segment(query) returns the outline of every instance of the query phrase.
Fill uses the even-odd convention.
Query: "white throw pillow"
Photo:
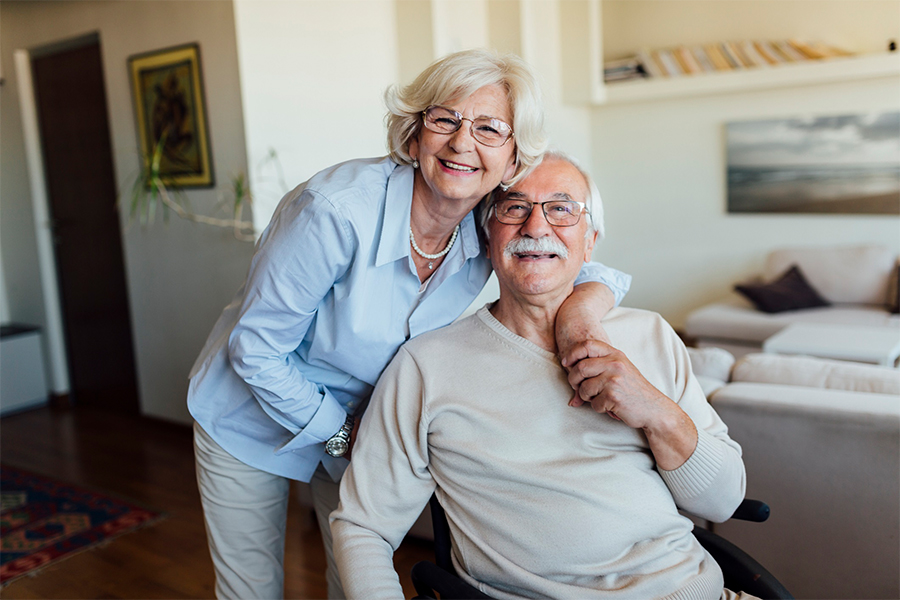
[[[752,353],[739,359],[732,370],[732,381],[779,384],[860,392],[900,395],[900,370],[884,367],[846,361],[830,360],[804,356],[793,356],[758,353]]]
[[[714,347],[695,348],[689,347],[687,349],[691,362],[692,370],[695,376],[716,381],[727,382],[730,378],[732,366],[735,364],[735,357],[730,353],[722,348]]]
[[[833,303],[875,304],[884,305],[888,300],[888,286],[893,267],[897,260],[897,255],[884,246],[868,246],[785,248],[772,251],[767,257],[762,277],[767,281],[775,280],[794,264],[798,265],[807,281],[822,297]]]

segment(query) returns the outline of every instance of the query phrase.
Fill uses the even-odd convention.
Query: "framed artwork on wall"
[[[726,124],[727,146],[727,205],[729,213],[794,213],[900,215],[900,111],[887,111],[874,113],[735,122]]]
[[[128,60],[140,145],[145,170],[149,168],[156,149],[162,139],[159,167],[159,174],[165,184],[180,187],[209,187],[214,185],[205,103],[201,72],[199,46],[195,43],[131,56]]]

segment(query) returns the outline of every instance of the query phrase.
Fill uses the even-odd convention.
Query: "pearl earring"
[[[504,192],[508,191],[511,186],[511,184],[503,182],[502,181],[499,185],[499,186],[503,192]]]
[[[418,160],[414,159],[412,163],[412,165],[414,169],[418,169],[419,168],[419,164]]]

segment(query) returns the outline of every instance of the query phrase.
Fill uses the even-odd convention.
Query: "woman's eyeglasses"
[[[445,107],[434,105],[422,112],[425,127],[431,131],[441,134],[451,134],[459,130],[463,121],[471,121],[470,133],[475,140],[484,145],[491,147],[500,147],[506,144],[514,134],[510,126],[502,120],[490,117],[478,117],[474,119],[466,118],[456,111]]]

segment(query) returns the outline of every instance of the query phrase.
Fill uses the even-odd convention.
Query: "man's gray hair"
[[[598,188],[589,174],[574,157],[558,149],[550,149],[542,155],[538,161],[529,169],[528,174],[545,160],[550,159],[560,160],[568,163],[575,167],[585,180],[588,192],[585,203],[588,214],[586,236],[593,232],[597,232],[599,241],[603,239],[605,234],[603,204]],[[482,204],[481,217],[481,224],[487,236],[488,233],[488,223],[494,202],[503,196],[504,191],[497,187],[485,199]],[[529,176],[526,172],[525,177]]]

